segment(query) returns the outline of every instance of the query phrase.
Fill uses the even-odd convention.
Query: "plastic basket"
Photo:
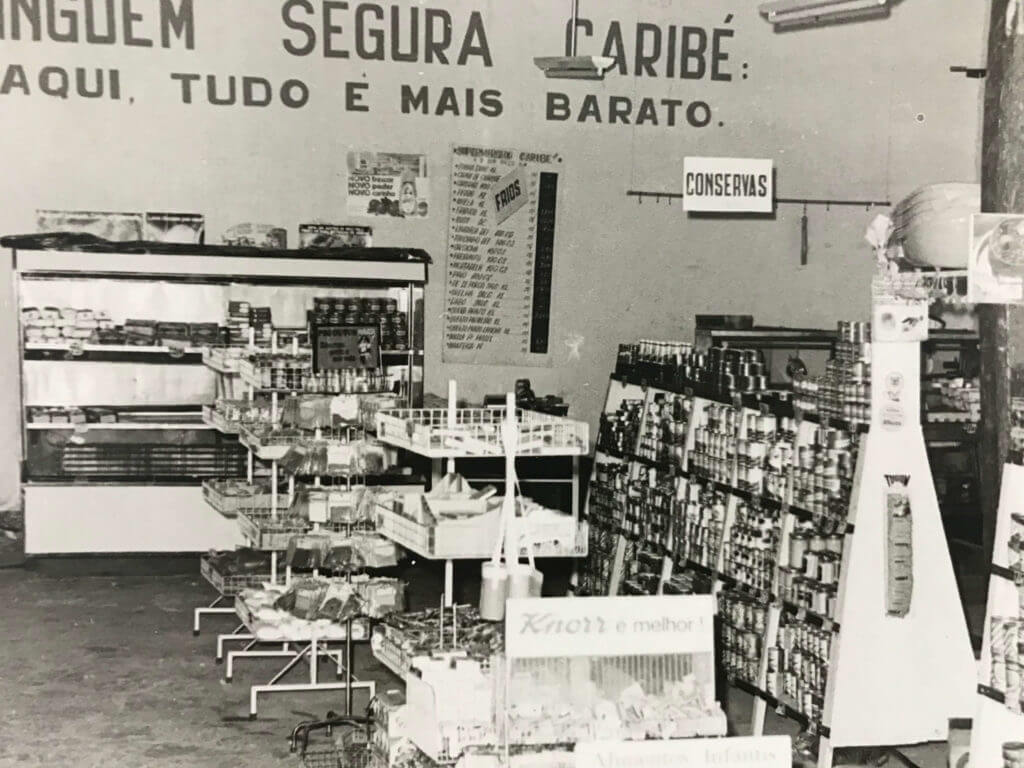
[[[424,557],[440,559],[479,559],[489,557],[493,552],[500,523],[500,506],[486,513],[470,518],[448,520],[434,524],[420,523],[398,512],[395,501],[378,503],[376,519],[378,532],[402,546]],[[586,522],[577,522],[574,536],[564,541],[541,541],[533,546],[534,557],[586,557],[590,545]],[[522,546],[518,555],[525,557],[528,551]]]
[[[448,428],[448,409],[397,409],[380,411],[377,415],[377,437],[390,444],[433,458],[468,456],[504,456],[501,426],[505,418],[505,408],[474,408],[455,410],[455,427]],[[517,455],[529,456],[550,455],[581,455],[589,450],[589,426],[585,423],[531,411],[516,410],[520,431]]]
[[[278,516],[275,520],[269,509],[241,509],[237,517],[239,528],[244,538],[249,541],[254,549],[277,551],[286,550],[292,537],[311,532],[314,525],[307,519],[287,515],[284,510],[279,509]],[[345,534],[368,530],[368,526],[362,523],[327,522],[320,525],[319,532],[326,534]]]

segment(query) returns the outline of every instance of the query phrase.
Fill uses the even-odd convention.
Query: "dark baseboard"
[[[155,553],[85,553],[30,555],[26,557],[23,566],[26,570],[48,576],[123,576],[158,575],[162,576],[193,575],[199,578],[199,562],[200,552],[178,552],[172,553],[159,552]]]

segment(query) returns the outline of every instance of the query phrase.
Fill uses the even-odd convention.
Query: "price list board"
[[[561,158],[553,153],[457,146],[453,150],[446,287],[443,358],[444,362],[525,366],[547,366],[551,364],[550,347],[552,295],[558,185]]]

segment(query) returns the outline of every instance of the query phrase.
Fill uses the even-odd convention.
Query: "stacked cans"
[[[797,449],[795,467],[793,473],[793,504],[817,514],[834,515],[845,518],[847,512],[846,507],[856,465],[857,443],[847,431],[834,428],[818,428],[812,443]]]
[[[1017,618],[991,617],[990,622],[991,686],[1004,693],[1007,708],[1016,713],[1022,712],[1022,663],[1021,645],[1024,640],[1024,622]]]
[[[729,541],[724,545],[724,571],[738,582],[754,589],[769,592],[773,591],[774,574],[781,522],[778,509],[769,511],[754,503],[738,503],[736,511],[736,517],[730,529]]]
[[[709,402],[700,413],[700,420],[695,431],[695,446],[690,458],[690,469],[697,474],[725,484],[733,484],[733,468],[737,452],[738,432],[742,411],[731,406]]]
[[[643,411],[643,399],[629,399],[621,402],[617,410],[611,413],[603,413],[600,418],[598,439],[597,446],[599,450],[623,455],[632,453],[636,440]]]
[[[702,374],[698,370],[697,375],[706,383],[712,385],[717,392],[728,394],[736,392],[749,393],[760,392],[767,389],[767,376],[764,362],[760,350],[747,350],[724,347],[712,347],[707,352],[706,365]]]
[[[366,326],[380,328],[380,345],[382,349],[393,351],[403,351],[409,349],[409,331],[406,314],[399,312],[397,299],[376,296],[357,298],[318,297],[314,299],[313,307],[307,314],[309,324]]]
[[[870,404],[871,352],[869,323],[841,321],[838,325],[837,339],[833,358],[827,362],[825,375],[820,377],[804,377],[794,381],[794,404],[804,411],[835,419],[844,419],[851,422],[870,422]]]
[[[821,718],[833,633],[784,616],[779,632],[778,645],[768,649],[768,664],[767,693],[778,698],[784,695],[794,701],[797,709],[812,720],[817,721]]]
[[[767,608],[740,594],[728,591],[724,591],[719,594],[719,611],[723,621],[722,644],[722,654],[724,667],[728,673],[755,685],[757,681],[767,618]]]
[[[707,568],[716,568],[718,555],[722,542],[726,513],[726,495],[716,490],[704,487],[697,479],[687,485],[680,515],[675,518],[676,529],[673,535],[673,541],[676,547],[676,559],[683,561],[691,561]]]
[[[803,525],[790,534],[786,558],[787,564],[779,568],[779,594],[790,603],[828,618],[834,618],[844,543],[844,535],[837,533],[822,533],[812,525]]]
[[[693,400],[689,397],[664,393],[657,393],[648,408],[644,431],[640,438],[638,454],[647,459],[668,465],[682,467]]]

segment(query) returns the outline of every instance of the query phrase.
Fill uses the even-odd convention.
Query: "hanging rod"
[[[833,206],[882,207],[892,207],[891,201],[870,200],[855,200],[812,198],[799,198],[777,197],[773,199],[775,204],[822,205],[829,207]],[[660,192],[636,190],[627,190],[625,195],[641,199],[646,197],[651,198],[681,199],[684,195],[676,192]]]

